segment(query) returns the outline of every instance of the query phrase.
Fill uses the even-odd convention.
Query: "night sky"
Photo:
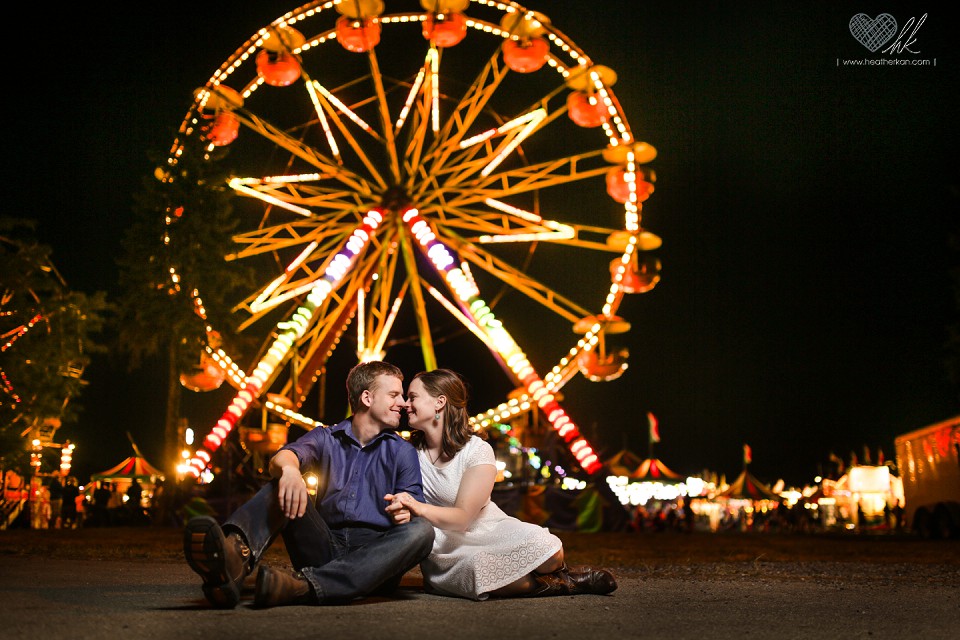
[[[658,415],[662,439],[654,451],[667,465],[686,474],[711,469],[733,478],[741,469],[743,443],[753,447],[752,472],[767,482],[805,483],[829,468],[828,455],[883,451],[891,459],[895,435],[955,415],[958,396],[944,365],[949,324],[958,320],[949,270],[958,261],[949,244],[958,206],[957,52],[952,21],[920,2],[587,2],[532,0],[526,6],[543,12],[595,60],[618,71],[617,93],[637,137],[658,147],[656,192],[644,207],[644,226],[662,237],[663,279],[655,290],[629,299],[619,310],[634,326],[623,342],[631,348],[631,368],[618,381],[602,384],[574,383],[567,390],[569,412],[607,456],[625,447],[647,454],[646,411]],[[54,261],[71,287],[117,293],[116,257],[140,178],[153,172],[148,154],[166,151],[197,87],[256,30],[297,5],[296,1],[78,4],[37,22],[25,15],[17,18],[37,44],[15,52],[8,67],[7,165],[7,215],[38,220],[40,240],[54,247]],[[160,456],[164,386],[152,368],[128,372],[120,354],[99,358],[89,369],[82,419],[59,434],[78,443],[76,465],[79,476],[110,467],[129,453],[128,430],[150,460]],[[907,53],[874,55],[852,37],[847,24],[855,14],[892,14],[900,25],[928,13]],[[936,59],[936,66],[845,67],[842,60],[867,58]]]

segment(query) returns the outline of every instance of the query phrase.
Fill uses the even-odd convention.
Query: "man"
[[[62,521],[63,489],[62,478],[55,476],[50,481],[49,485],[50,507],[50,517],[49,528],[60,528]]]
[[[62,526],[65,528],[77,528],[79,523],[78,518],[77,498],[80,495],[77,478],[71,476],[66,479],[66,483],[63,490],[62,501]]]
[[[110,483],[107,481],[100,481],[93,493],[92,498],[93,503],[91,525],[105,528],[109,523],[108,514],[109,504],[112,494]]]
[[[264,607],[292,604],[338,604],[376,592],[386,593],[395,589],[404,575],[430,553],[434,536],[432,525],[420,517],[396,526],[385,512],[385,495],[406,491],[422,500],[422,482],[416,450],[395,433],[405,406],[400,369],[380,361],[357,364],[348,374],[347,387],[352,417],[330,428],[316,428],[281,449],[269,462],[270,481],[221,526],[207,516],[190,519],[185,530],[184,547],[187,563],[203,578],[203,592],[214,607],[233,608],[239,601],[240,587],[277,535],[281,533],[296,574],[259,566],[253,606]],[[310,500],[302,475],[307,468],[317,473],[320,479],[316,505]]]

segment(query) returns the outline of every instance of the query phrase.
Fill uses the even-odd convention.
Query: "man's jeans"
[[[304,517],[291,520],[284,516],[279,506],[277,479],[263,486],[256,495],[238,509],[223,525],[224,532],[238,531],[242,533],[252,553],[255,564],[280,532],[292,564],[309,581],[321,604],[340,603],[375,593],[386,593],[397,588],[403,575],[422,561],[431,551],[434,538],[434,528],[423,518],[415,517],[408,523],[382,531],[364,527],[329,528],[313,504],[309,502]]]

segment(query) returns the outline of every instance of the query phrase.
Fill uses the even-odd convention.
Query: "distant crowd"
[[[47,478],[29,492],[25,509],[14,525],[27,526],[33,529],[74,529],[82,527],[97,527],[150,524],[150,512],[145,503],[143,485],[135,478],[121,491],[119,484],[108,481],[98,481],[91,493],[83,489],[74,476],[63,478],[55,476]]]

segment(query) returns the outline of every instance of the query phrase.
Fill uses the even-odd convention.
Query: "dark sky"
[[[579,383],[568,388],[569,410],[607,455],[626,445],[642,454],[647,450],[646,411],[660,417],[662,441],[655,450],[667,465],[689,474],[706,468],[733,476],[740,471],[742,444],[752,445],[754,473],[766,481],[808,482],[835,452],[845,458],[867,446],[892,458],[895,435],[957,413],[957,396],[944,367],[947,326],[957,320],[949,269],[957,261],[948,244],[957,211],[957,50],[951,20],[931,9],[910,48],[918,53],[872,54],[852,37],[847,24],[855,14],[891,13],[901,25],[928,12],[919,2],[587,2],[532,0],[526,6],[541,11],[597,61],[618,71],[616,92],[638,137],[658,147],[656,192],[644,209],[644,225],[662,237],[663,280],[653,292],[631,299],[620,309],[635,328],[625,340],[631,350],[631,369],[618,381],[602,385]],[[7,153],[9,202],[5,214],[36,219],[62,274],[75,289],[116,291],[116,258],[122,231],[131,222],[131,198],[142,177],[153,171],[147,154],[167,149],[196,89],[249,36],[298,2],[200,2],[75,4],[28,30],[43,40],[16,55],[8,73]],[[150,458],[159,456],[164,387],[152,369],[127,373],[118,354],[90,366],[83,418],[62,433],[78,443],[76,462],[80,474],[101,470],[128,454],[127,430]],[[850,67],[842,61],[867,58],[936,59],[936,66]]]

